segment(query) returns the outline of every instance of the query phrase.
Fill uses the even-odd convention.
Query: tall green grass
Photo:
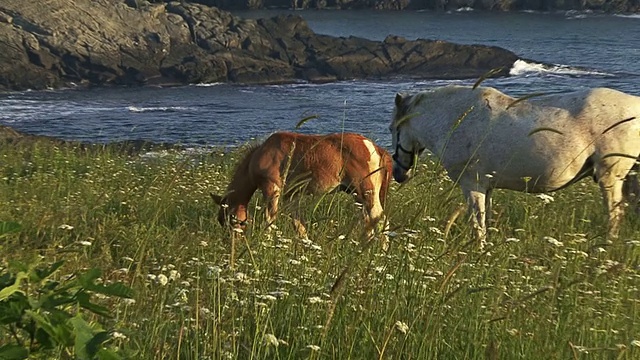
[[[512,192],[495,192],[489,244],[481,253],[473,243],[465,216],[458,219],[445,239],[445,223],[463,201],[459,191],[440,168],[427,159],[408,184],[391,188],[387,211],[391,229],[388,253],[375,244],[367,247],[361,237],[361,211],[345,193],[304,199],[310,240],[298,239],[284,207],[274,229],[266,232],[258,197],[252,204],[253,220],[244,239],[238,240],[235,267],[229,267],[230,233],[217,224],[209,192],[223,192],[240,153],[213,152],[195,155],[167,151],[153,156],[127,156],[108,148],[81,150],[75,147],[38,142],[32,145],[0,146],[0,220],[20,222],[22,232],[0,239],[0,267],[13,260],[42,256],[47,261],[66,260],[61,276],[94,267],[103,269],[103,283],[121,281],[135,289],[135,300],[104,300],[116,318],[100,319],[127,336],[117,344],[140,359],[595,359],[640,359],[640,219],[631,215],[624,222],[620,241],[606,243],[606,215],[597,186],[585,181],[545,198]],[[0,345],[11,340],[9,332],[0,332]]]

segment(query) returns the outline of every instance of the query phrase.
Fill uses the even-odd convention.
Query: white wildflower
[[[67,224],[63,224],[59,226],[58,229],[67,230],[72,230],[75,228],[72,226]]]
[[[315,297],[311,297],[308,299],[309,303],[314,304],[323,302],[323,301],[320,297],[314,296]]]
[[[429,231],[436,234],[441,235],[445,234],[438,228],[436,227],[429,227]]]
[[[169,280],[174,281],[177,279],[179,279],[181,275],[180,274],[177,270],[171,270],[169,273]]]
[[[79,244],[83,246],[90,246],[93,244],[89,241],[78,241],[78,245]]]
[[[163,274],[159,274],[158,276],[157,274],[156,281],[162,286],[163,286],[167,285],[169,280],[167,276]]]
[[[547,194],[537,194],[536,197],[542,200],[545,204],[549,204],[549,203],[554,201],[554,197]]]
[[[548,236],[543,237],[543,239],[547,241],[549,243],[557,247],[561,247],[565,245],[564,244],[556,239],[552,237]]]
[[[111,335],[113,339],[117,339],[126,340],[127,338],[127,336],[119,332],[115,331],[111,334]]]
[[[218,266],[208,266],[207,269],[207,275],[210,276],[215,276],[219,275],[222,271],[222,269]]]
[[[263,338],[265,345],[270,346],[278,347],[280,343],[278,339],[275,335],[271,334],[265,334]]]
[[[406,335],[409,329],[409,326],[405,323],[401,321],[396,321],[394,325],[397,330]]]
[[[275,301],[278,299],[275,296],[268,294],[264,295],[256,295],[256,298],[263,300],[271,301]]]

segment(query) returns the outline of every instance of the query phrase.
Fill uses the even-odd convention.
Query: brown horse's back
[[[255,153],[250,166],[251,176],[262,181],[269,181],[281,185],[281,180],[287,171],[287,181],[308,180],[307,191],[313,193],[323,193],[341,185],[349,186],[353,183],[358,183],[371,173],[369,163],[374,153],[382,159],[376,168],[382,167],[382,186],[380,195],[382,204],[385,198],[390,180],[392,163],[390,156],[387,152],[362,135],[353,133],[340,133],[324,135],[309,135],[286,132],[277,132],[267,138]]]

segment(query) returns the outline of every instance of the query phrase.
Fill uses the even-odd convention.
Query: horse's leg
[[[375,227],[383,218],[383,207],[380,198],[380,184],[377,184],[372,181],[372,176],[369,176],[361,181],[360,185],[356,187],[355,191],[356,193],[356,200],[363,205],[365,227],[368,240],[369,239],[373,239],[376,231]],[[388,247],[387,241],[383,237],[382,242],[383,242],[382,246],[385,251]]]
[[[479,243],[479,248],[483,249],[485,245],[487,236],[486,221],[486,204],[487,194],[485,191],[477,190],[472,190],[467,188],[463,188],[464,195],[467,200],[469,207],[470,216],[472,224],[474,236]]]
[[[304,224],[304,220],[302,215],[301,202],[300,204],[301,199],[299,197],[287,198],[287,203],[291,205],[292,210],[291,211],[291,215],[294,227],[298,235],[302,239],[308,239],[308,234],[306,228]]]
[[[623,191],[625,174],[620,172],[625,167],[620,164],[624,161],[620,160],[610,163],[603,161],[603,164],[596,169],[596,175],[603,197],[604,204],[608,211],[608,238],[613,239],[618,237],[621,221],[624,214],[624,200]]]
[[[277,182],[271,181],[267,181],[264,185],[261,190],[263,194],[264,199],[266,206],[265,213],[267,222],[270,227],[273,224],[277,216],[277,215],[281,193],[281,189]]]

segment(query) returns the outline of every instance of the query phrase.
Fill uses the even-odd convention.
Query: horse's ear
[[[211,193],[210,194],[210,195],[213,200],[217,205],[221,205],[223,201],[223,198],[221,196]]]
[[[404,100],[405,95],[402,93],[397,92],[395,98],[395,104],[396,108],[402,108],[402,107]]]

